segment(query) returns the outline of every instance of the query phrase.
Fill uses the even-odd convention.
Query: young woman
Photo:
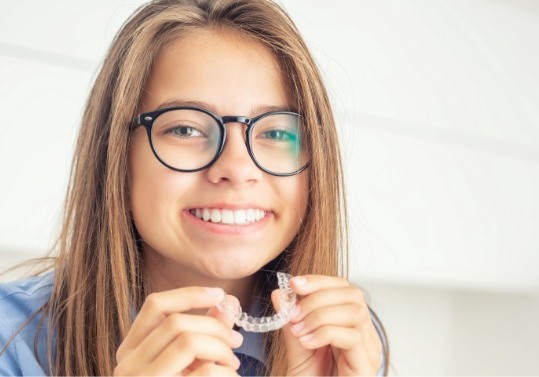
[[[381,326],[366,304],[361,291],[346,280],[346,213],[338,146],[333,116],[321,77],[298,31],[283,10],[269,0],[160,0],[142,7],[124,26],[112,44],[89,97],[80,131],[57,258],[48,274],[0,286],[0,374],[111,375],[222,375],[239,374],[304,375],[373,375],[386,372],[388,362],[387,347]],[[256,314],[268,314],[279,308],[274,275],[281,270],[294,276],[290,286],[300,299],[284,329],[263,334],[237,333],[231,320],[215,306],[224,299]]]

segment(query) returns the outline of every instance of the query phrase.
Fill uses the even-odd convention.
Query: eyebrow
[[[190,107],[196,107],[204,109],[219,115],[220,116],[225,116],[228,114],[220,114],[215,105],[206,102],[193,100],[179,100],[175,99],[166,101],[160,104],[155,110],[159,110],[172,107],[181,107],[185,106]],[[269,112],[280,111],[290,111],[297,112],[297,109],[293,108],[289,106],[277,105],[259,105],[251,108],[251,114],[246,115],[244,114],[241,115],[252,117],[265,113]]]

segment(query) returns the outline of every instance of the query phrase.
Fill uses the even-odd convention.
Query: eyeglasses
[[[303,117],[298,113],[286,111],[271,111],[252,118],[244,116],[219,116],[202,108],[192,107],[170,107],[140,114],[136,117],[131,131],[141,125],[146,128],[151,148],[156,158],[164,165],[173,170],[183,172],[196,172],[207,168],[217,161],[223,151],[226,139],[226,123],[242,123],[246,125],[245,136],[248,153],[258,168],[272,175],[279,176],[291,176],[301,172],[307,168],[309,161],[309,153],[303,142]]]

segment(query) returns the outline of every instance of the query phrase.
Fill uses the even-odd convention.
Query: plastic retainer
[[[254,332],[267,332],[279,329],[288,323],[290,319],[290,314],[296,305],[296,295],[290,287],[290,283],[291,275],[281,272],[277,272],[278,284],[281,291],[280,298],[280,308],[279,312],[272,316],[260,317],[253,317],[242,311],[242,308],[238,305],[231,305],[223,301],[217,305],[218,309],[233,319],[236,325],[243,328],[245,331]]]

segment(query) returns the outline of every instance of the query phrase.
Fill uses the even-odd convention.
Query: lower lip
[[[253,233],[265,227],[273,216],[273,212],[266,212],[265,216],[260,220],[249,224],[239,225],[216,223],[209,221],[207,222],[194,216],[189,210],[184,210],[184,214],[187,220],[203,230],[216,234],[225,235],[241,235]]]

